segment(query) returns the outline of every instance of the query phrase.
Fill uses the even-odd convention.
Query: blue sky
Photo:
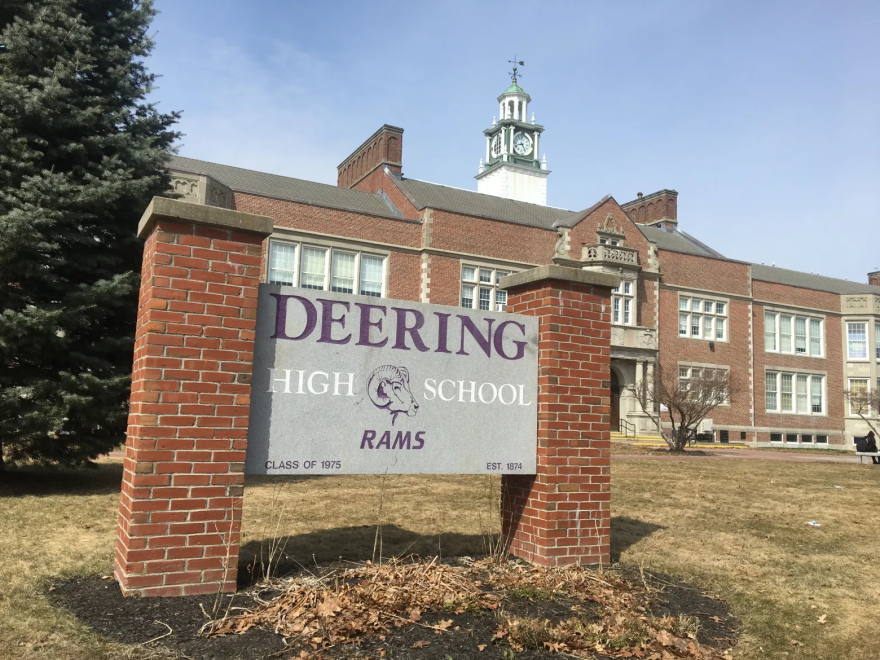
[[[880,8],[876,0],[798,1],[694,1],[518,2],[281,2],[265,0],[155,0],[160,13],[153,26],[157,46],[148,66],[162,77],[153,96],[164,110],[183,110],[180,155],[334,184],[337,164],[385,122],[404,128],[404,175],[473,190],[478,164],[486,149],[481,130],[491,124],[498,94],[509,84],[507,59],[525,60],[521,83],[533,98],[529,109],[546,129],[540,144],[550,168],[548,204],[577,211],[610,193],[621,203],[665,187],[679,191],[679,226],[729,257],[861,281],[880,263]]]

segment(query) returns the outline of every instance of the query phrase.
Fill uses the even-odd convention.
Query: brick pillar
[[[145,239],[126,446],[115,557],[115,575],[125,595],[173,596],[235,590],[236,581],[251,372],[262,241],[273,231],[271,218],[155,197],[139,223],[138,234]]]
[[[609,564],[610,554],[610,293],[619,283],[618,276],[550,264],[505,278],[501,285],[508,290],[508,312],[539,317],[538,433],[537,474],[533,476],[511,475],[502,477],[502,539],[512,554],[540,565],[551,566],[570,564]]]
[[[868,284],[875,286],[880,286],[880,271],[876,271],[868,273]]]

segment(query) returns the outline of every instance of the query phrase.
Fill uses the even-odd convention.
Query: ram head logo
[[[371,401],[378,408],[386,410],[392,415],[392,426],[396,420],[397,415],[403,413],[410,417],[415,416],[418,411],[419,407],[410,390],[409,379],[409,374],[406,368],[387,365],[374,369],[367,382],[367,391]]]

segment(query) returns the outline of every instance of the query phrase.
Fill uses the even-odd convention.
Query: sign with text
[[[259,290],[246,471],[255,474],[442,474],[507,473],[534,474],[536,469],[538,322],[532,317],[265,284]]]

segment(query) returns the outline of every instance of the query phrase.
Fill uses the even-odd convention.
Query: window
[[[612,293],[612,324],[635,325],[634,289],[635,283],[631,281],[621,281],[620,285]]]
[[[727,337],[727,302],[686,297],[681,296],[679,300],[679,336],[703,339],[709,341],[725,341]]]
[[[502,147],[502,137],[500,133],[494,137],[492,144],[492,156],[497,157],[501,155]]]
[[[849,389],[852,394],[860,397],[869,394],[869,380],[860,378],[849,378]],[[854,408],[852,400],[850,403],[850,414],[853,415],[858,414],[858,404]],[[866,410],[862,410],[862,414],[870,415],[870,409]]]
[[[824,414],[824,393],[823,395],[824,380],[822,376],[814,375],[811,378],[811,409],[813,414]]]
[[[771,442],[776,442],[781,443],[782,441],[782,437],[783,437],[781,433],[772,433],[771,432],[770,437]]]
[[[269,265],[269,282],[275,284],[293,286],[295,281],[296,268],[295,264],[296,252],[296,245],[284,243],[272,242],[270,246]]]
[[[769,351],[774,352],[778,350],[777,345],[777,341],[776,314],[771,312],[765,312],[765,351]]]
[[[460,306],[467,308],[502,312],[506,310],[507,298],[507,292],[496,287],[500,279],[510,274],[510,271],[467,265],[463,265],[461,273],[462,284]]]
[[[765,326],[764,331],[766,352],[777,352],[816,357],[822,357],[824,341],[823,332],[824,319],[792,315],[769,311],[765,311]]]
[[[785,436],[786,443],[797,443],[798,441],[798,435],[789,433]]]
[[[819,356],[822,354],[822,323],[820,319],[810,319],[810,355]]]
[[[796,354],[807,354],[807,319],[800,317],[795,317],[795,350]]]
[[[778,381],[777,374],[768,372],[766,376],[765,396],[766,408],[769,411],[774,411],[778,409]]]
[[[269,283],[377,297],[384,295],[385,257],[344,250],[332,250],[328,248],[274,240],[270,242],[268,277]]]
[[[302,254],[300,277],[300,286],[304,288],[313,289],[325,289],[325,265],[327,250],[325,249],[310,247],[303,247]]]
[[[616,246],[620,245],[619,239],[612,238],[601,236],[599,238],[599,243],[604,245],[606,244],[612,246]]]
[[[847,322],[847,329],[848,358],[858,360],[863,359],[867,359],[867,323],[863,322]]]
[[[679,365],[679,387],[682,392],[686,392],[691,389],[693,379],[698,378],[719,378],[727,374],[729,370],[722,368],[701,367],[683,366]],[[729,405],[729,401],[727,397],[721,405]],[[729,396],[729,391],[725,396]]]
[[[353,253],[334,251],[332,256],[331,279],[331,291],[343,293],[353,293],[354,289],[355,267],[356,255]]]
[[[826,435],[817,435],[816,438],[816,443],[819,444],[827,444],[828,442],[828,436]]]
[[[384,259],[380,257],[368,255],[361,255],[360,276],[360,295],[378,297],[382,297],[382,292],[384,264]]]
[[[810,401],[808,392],[809,388],[809,376],[799,374],[797,377],[796,388],[797,386],[797,414],[808,414],[810,411],[808,407],[810,405]]]
[[[792,317],[788,315],[780,315],[780,351],[783,352],[788,353],[792,352],[791,341],[791,325]]]
[[[880,362],[880,323],[875,323],[875,343],[876,359]]]
[[[781,374],[781,410],[784,412],[793,412],[793,394],[792,387],[794,375],[790,374]]]
[[[812,444],[813,442],[813,436],[808,434],[802,434],[801,437],[801,443],[804,444]]]
[[[825,379],[824,375],[789,373],[768,370],[765,374],[765,406],[767,412],[778,412],[805,415],[822,415],[826,413],[825,400]]]

